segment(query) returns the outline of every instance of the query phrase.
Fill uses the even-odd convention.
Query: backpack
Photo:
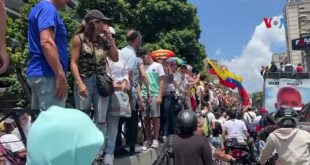
[[[153,165],[174,165],[174,158],[173,143],[174,135],[170,135],[168,138],[167,142],[164,144],[163,149],[160,153],[156,160],[154,161]]]
[[[2,143],[0,143],[0,154],[6,158],[6,160],[8,160],[11,164],[16,165],[23,165],[26,163],[22,163],[24,162],[15,154],[9,150],[4,147]]]

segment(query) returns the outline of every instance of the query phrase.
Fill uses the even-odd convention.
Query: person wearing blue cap
[[[78,110],[72,109],[67,109],[55,106],[51,106],[47,111],[41,112],[37,119],[33,124],[28,134],[27,147],[27,165],[90,165],[93,161],[104,143],[104,136],[89,117],[84,113]]]

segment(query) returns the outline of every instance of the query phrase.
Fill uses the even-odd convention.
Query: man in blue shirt
[[[67,94],[67,83],[66,74],[69,62],[67,48],[68,48],[67,39],[67,32],[64,23],[57,10],[66,6],[68,0],[42,0],[33,7],[28,17],[28,31],[29,53],[29,61],[27,69],[27,80],[32,92],[32,96],[31,109],[39,109],[43,111],[54,105],[64,107]]]

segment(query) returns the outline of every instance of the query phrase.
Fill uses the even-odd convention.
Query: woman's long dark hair
[[[78,34],[84,33],[84,37],[90,42],[92,42],[90,43],[94,42],[95,38],[93,35],[93,34],[95,31],[95,26],[93,21],[91,22],[86,23],[84,20],[81,22],[80,29],[76,32],[76,36]]]
[[[86,27],[86,23],[85,20],[81,20],[83,21],[81,22],[79,30],[75,32],[75,36],[76,35],[83,33],[84,33]]]

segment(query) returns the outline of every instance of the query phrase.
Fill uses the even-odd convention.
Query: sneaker
[[[136,145],[135,148],[135,152],[142,152],[147,150],[147,147],[145,146]]]
[[[162,139],[162,140],[164,144],[167,140],[167,136],[163,136]]]
[[[153,148],[157,149],[159,147],[159,143],[157,139],[156,141],[154,138],[152,145],[151,144],[151,148]]]
[[[152,142],[151,140],[148,140],[144,142],[143,145],[144,147],[149,148],[151,146]]]
[[[104,164],[107,165],[113,165],[114,157],[114,155],[110,154],[106,154],[104,158]]]

